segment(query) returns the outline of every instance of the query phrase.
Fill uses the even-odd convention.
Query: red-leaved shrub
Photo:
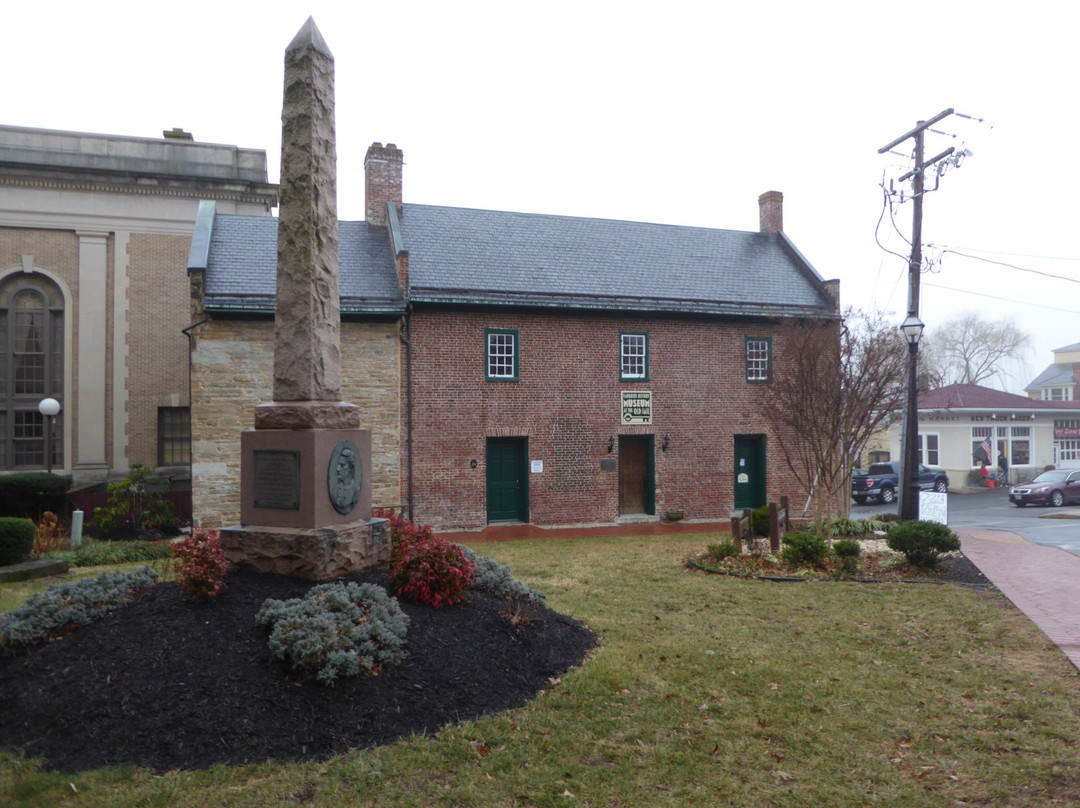
[[[465,602],[465,594],[473,585],[476,573],[473,562],[466,558],[460,547],[437,538],[403,539],[392,555],[392,575],[396,593],[412,600],[437,608]]]
[[[390,521],[391,543],[392,553],[396,554],[398,546],[405,541],[430,540],[436,538],[430,525],[416,526],[405,516],[395,513],[392,509],[386,508],[372,510],[375,518],[386,518]]]
[[[174,544],[173,549],[175,575],[183,597],[188,600],[195,601],[213,598],[228,591],[224,578],[230,568],[221,546],[218,531],[194,530],[190,536]]]

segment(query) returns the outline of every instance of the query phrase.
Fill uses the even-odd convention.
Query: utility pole
[[[913,177],[914,203],[912,233],[912,249],[909,264],[909,285],[907,317],[901,327],[908,345],[908,380],[907,399],[902,432],[902,457],[899,514],[901,520],[918,519],[919,478],[918,471],[918,397],[917,382],[918,344],[924,326],[919,316],[921,266],[922,262],[921,248],[925,168],[952,154],[955,148],[950,148],[928,160],[924,160],[924,134],[929,127],[953,113],[954,109],[950,108],[925,121],[919,121],[916,127],[878,150],[879,154],[887,152],[910,138],[915,140],[915,167],[900,178],[901,182]]]

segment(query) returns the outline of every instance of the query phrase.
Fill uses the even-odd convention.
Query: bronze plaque
[[[271,508],[291,510],[299,510],[300,488],[300,451],[254,450],[253,455],[253,494],[254,506],[258,508]]]

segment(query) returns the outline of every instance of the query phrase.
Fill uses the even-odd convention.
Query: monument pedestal
[[[241,525],[220,531],[225,556],[237,567],[322,581],[336,578],[350,571],[367,568],[389,560],[390,546],[388,520],[371,518],[371,433],[365,429],[268,429],[247,430],[241,434]]]
[[[353,571],[365,569],[386,562],[390,554],[389,520],[368,518],[335,526],[300,530],[267,526],[239,526],[220,530],[221,543],[227,559],[239,568],[284,575],[315,581],[330,581]]]

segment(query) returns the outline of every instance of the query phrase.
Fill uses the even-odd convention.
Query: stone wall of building
[[[193,330],[195,338],[191,359],[193,488],[194,520],[205,529],[238,524],[240,515],[240,432],[253,427],[255,406],[271,401],[273,364],[273,322],[268,320],[211,320]],[[360,406],[362,428],[372,430],[372,495],[373,507],[397,507],[401,501],[399,482],[399,325],[396,321],[380,323],[342,322],[342,399]]]

